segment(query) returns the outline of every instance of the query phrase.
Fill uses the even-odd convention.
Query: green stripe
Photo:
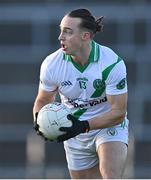
[[[100,88],[95,90],[91,97],[96,98],[96,97],[100,97],[103,93],[104,92],[106,87],[105,82],[110,73],[117,63],[118,63],[122,60],[119,56],[117,60],[117,61],[111,65],[106,68],[102,73],[102,87],[100,87]]]
[[[124,119],[121,124],[121,127],[124,129],[126,125],[126,120]]]
[[[89,60],[89,62],[95,62],[99,60],[100,52],[99,45],[94,41],[92,41],[92,49],[90,53]]]
[[[102,73],[102,80],[104,80],[105,81],[110,73],[117,63],[118,63],[122,60],[119,56],[117,60],[117,61],[111,65],[106,68]]]
[[[67,61],[72,61],[72,60],[71,56],[68,55],[64,53],[63,55],[63,59]]]
[[[102,79],[102,87],[100,87],[100,88],[95,90],[91,97],[93,98],[100,97],[103,93],[105,91],[105,87],[106,87],[105,83]]]
[[[74,116],[79,119],[79,117],[87,111],[87,109],[80,109],[73,113]]]

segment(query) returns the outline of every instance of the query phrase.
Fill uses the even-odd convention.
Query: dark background
[[[151,68],[151,0],[88,0],[84,1],[78,0],[74,1],[64,0],[0,0],[0,178],[69,178],[64,152],[62,144],[52,143],[45,143],[35,134],[32,128],[32,106],[37,93],[38,86],[39,72],[40,64],[46,56],[56,50],[59,46],[58,36],[59,34],[59,24],[64,14],[73,9],[81,7],[88,8],[96,16],[105,16],[104,25],[104,33],[96,35],[96,41],[103,45],[110,47],[120,56],[124,59],[127,67],[128,75],[129,98],[128,105],[128,117],[130,121],[130,139],[129,152],[127,166],[124,178],[150,178],[151,164],[151,119],[151,95],[151,80],[150,76]]]

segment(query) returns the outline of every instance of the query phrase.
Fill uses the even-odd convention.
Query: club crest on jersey
[[[94,88],[98,90],[103,88],[104,86],[105,88],[105,84],[104,81],[103,81],[100,79],[96,79],[95,81],[94,79],[93,86]]]
[[[123,89],[124,89],[126,84],[126,78],[124,78],[116,85],[117,89],[120,89],[118,90]]]

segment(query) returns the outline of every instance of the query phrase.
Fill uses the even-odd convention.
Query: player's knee
[[[118,170],[112,169],[107,167],[107,168],[100,167],[100,172],[103,179],[121,179],[122,177],[122,173]]]

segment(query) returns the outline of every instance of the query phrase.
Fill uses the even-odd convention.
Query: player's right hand
[[[35,113],[35,118],[33,122],[33,127],[35,130],[37,134],[38,135],[40,135],[45,141],[49,140],[45,137],[44,137],[43,133],[39,130],[39,125],[37,123],[38,112]]]

